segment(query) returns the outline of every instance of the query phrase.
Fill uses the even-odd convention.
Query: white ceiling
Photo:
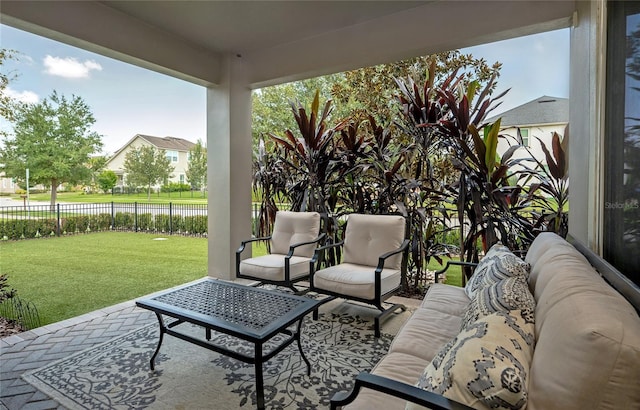
[[[44,1],[3,0],[0,6],[0,22],[25,30],[206,86],[214,85],[220,82],[221,65],[231,59],[241,59],[250,87],[257,87],[442,51],[569,26],[575,6],[574,0],[528,1],[463,1],[455,0],[421,1],[177,1]]]
[[[305,1],[301,2],[283,1],[220,1],[202,2],[180,1],[153,2],[139,1],[103,1],[102,4],[136,18],[149,25],[162,28],[192,43],[197,44],[217,53],[243,54],[262,49],[266,49],[359,24],[391,14],[425,5],[423,1]]]

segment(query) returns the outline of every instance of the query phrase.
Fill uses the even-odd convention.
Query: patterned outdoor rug
[[[166,409],[235,409],[256,407],[254,365],[241,362],[167,335],[156,360],[156,371],[150,371],[149,360],[156,347],[159,333],[157,324],[148,325],[105,343],[70,356],[23,375],[24,379],[69,409],[126,409],[143,408]],[[300,355],[295,342],[264,365],[265,397],[266,407],[272,409],[320,409],[328,407],[330,398],[336,392],[350,389],[354,378],[360,371],[369,371],[387,351],[393,336],[384,332],[380,339],[374,339],[371,320],[341,312],[330,312],[320,315],[320,320],[314,322],[308,314],[303,325],[302,347],[312,366],[310,377],[306,373],[306,366]],[[216,335],[214,342],[242,350],[252,347],[230,336]],[[410,315],[408,311],[389,319],[382,330],[395,332]],[[205,332],[200,328],[190,325],[180,325],[181,330]]]

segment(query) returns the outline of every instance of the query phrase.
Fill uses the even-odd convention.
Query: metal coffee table
[[[230,283],[214,279],[207,278],[202,280],[162,292],[151,297],[135,301],[137,306],[155,312],[160,326],[160,335],[157,347],[150,361],[151,370],[154,370],[154,361],[159,352],[165,333],[247,363],[255,364],[257,406],[259,410],[265,408],[264,397],[263,363],[276,355],[296,340],[301,355],[307,366],[307,374],[310,374],[310,363],[304,354],[300,341],[300,331],[304,316],[316,308],[323,302],[304,297]],[[254,344],[254,356],[246,355],[209,342],[212,330],[236,337]],[[183,323],[189,323],[201,326],[205,329],[205,339],[199,339],[172,329]],[[263,344],[278,334],[284,334],[282,342],[267,353],[263,352]],[[163,315],[174,318],[171,323],[165,324]],[[296,330],[286,329],[297,321]]]

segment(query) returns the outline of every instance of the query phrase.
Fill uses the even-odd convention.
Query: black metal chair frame
[[[381,322],[391,314],[399,309],[405,312],[406,308],[403,304],[395,303],[386,309],[383,305],[386,300],[400,290],[406,276],[407,264],[407,252],[409,243],[409,239],[404,239],[400,247],[384,254],[380,256],[374,272],[374,298],[370,299],[360,298],[347,295],[322,289],[315,288],[313,279],[316,271],[316,267],[324,262],[326,251],[333,248],[341,248],[345,240],[317,248],[310,262],[310,274],[309,278],[310,286],[309,290],[318,293],[328,295],[331,299],[340,298],[356,301],[375,306],[382,312],[375,317],[375,337],[380,337],[380,328]],[[402,278],[399,286],[384,294],[381,294],[382,282],[382,273],[386,259],[399,253],[402,253],[401,274]],[[316,309],[313,313],[314,320],[318,320],[318,310]]]
[[[278,286],[286,287],[293,290],[293,292],[297,294],[306,293],[309,289],[301,291],[294,286],[295,283],[306,280],[309,276],[302,276],[298,278],[291,279],[290,274],[290,261],[297,247],[317,243],[321,243],[327,235],[325,233],[321,233],[318,237],[310,241],[298,243],[290,246],[287,254],[284,258],[285,279],[282,281],[269,280],[248,275],[241,274],[240,271],[241,255],[247,244],[258,241],[267,241],[271,239],[271,235],[264,237],[250,239],[242,241],[240,246],[236,252],[236,277],[246,279],[255,280],[259,282],[252,286],[259,286],[263,284],[270,284]]]
[[[418,387],[385,377],[364,372],[356,376],[354,387],[350,392],[338,392],[330,399],[330,409],[333,410],[348,404],[355,400],[361,388],[367,388],[397,397],[404,400],[410,401],[433,410],[471,410],[472,408],[458,402],[449,399],[441,395],[422,389]]]

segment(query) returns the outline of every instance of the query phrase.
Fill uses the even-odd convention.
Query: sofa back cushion
[[[287,254],[291,245],[311,241],[319,235],[321,221],[320,214],[316,212],[303,212],[277,211],[272,235],[271,244],[271,252],[275,254]],[[314,243],[298,247],[294,251],[294,256],[312,257],[317,244]]]
[[[388,252],[395,250],[401,246],[405,238],[406,219],[399,215],[376,215],[350,214],[347,221],[344,243],[344,251],[342,262],[375,267],[379,261],[379,257]],[[397,270],[401,269],[402,254],[396,254],[385,261],[385,269],[393,269]]]
[[[531,264],[530,284],[537,302],[535,312],[536,346],[530,370],[528,410],[564,409],[640,409],[640,318],[634,308],[601,278],[584,257],[568,242],[554,234],[544,234],[532,244],[533,253],[527,255],[527,259]]]

